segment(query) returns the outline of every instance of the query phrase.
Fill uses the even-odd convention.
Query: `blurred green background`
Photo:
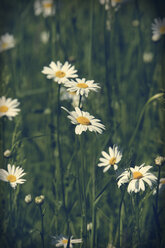
[[[165,76],[165,36],[157,42],[153,42],[151,28],[154,18],[165,17],[165,4],[163,0],[131,0],[122,4],[118,9],[110,6],[108,10],[97,0],[62,0],[54,1],[56,11],[55,15],[46,18],[34,15],[34,1],[8,0],[1,0],[0,19],[0,35],[7,33],[13,34],[16,40],[16,47],[0,54],[1,72],[1,96],[16,98],[20,101],[21,113],[12,121],[1,118],[1,168],[5,168],[9,162],[23,167],[27,173],[26,177],[27,182],[16,189],[13,202],[14,210],[14,224],[11,226],[7,218],[8,204],[8,187],[4,182],[0,182],[1,206],[1,239],[2,247],[22,248],[31,247],[41,247],[40,234],[39,235],[40,221],[39,211],[34,202],[28,207],[24,201],[25,194],[32,194],[33,197],[43,194],[45,198],[44,208],[45,212],[44,220],[45,230],[45,247],[50,247],[51,236],[61,234],[68,235],[72,234],[76,238],[81,238],[81,215],[77,182],[77,169],[81,164],[81,156],[79,140],[74,133],[74,127],[67,118],[65,111],[58,111],[57,104],[57,84],[47,79],[41,72],[44,66],[48,66],[51,61],[69,61],[78,71],[79,77],[94,80],[101,85],[101,90],[97,93],[90,93],[88,98],[84,101],[83,109],[101,120],[107,129],[101,136],[90,133],[83,134],[84,142],[84,155],[86,163],[86,170],[87,220],[89,224],[92,220],[92,211],[93,193],[95,197],[105,190],[95,207],[96,213],[96,226],[95,247],[106,247],[109,242],[118,247],[117,235],[118,229],[118,210],[121,198],[121,193],[117,187],[116,180],[116,173],[110,170],[105,174],[96,166],[103,150],[107,151],[109,146],[116,144],[122,149],[123,155],[119,172],[130,165],[151,164],[155,173],[154,160],[157,155],[164,155],[164,100],[160,97],[147,105],[141,119],[139,118],[144,106],[149,99],[156,94],[164,92]],[[155,222],[152,206],[155,198],[151,196],[142,206],[141,233],[143,240],[141,247],[157,247],[156,240]],[[132,242],[134,221],[131,215],[130,197],[126,195],[122,227],[123,225],[122,247],[138,247]],[[60,116],[60,138],[63,168],[66,208],[64,208],[61,190],[59,155],[57,145],[57,116]],[[4,158],[3,153],[6,149],[10,149],[14,145],[12,157],[8,159]],[[148,63],[143,60],[144,53],[152,53],[154,59]],[[45,31],[49,33],[48,42],[42,43],[41,34]],[[72,110],[71,102],[64,100],[60,104]],[[162,210],[161,236],[163,240],[164,226],[163,228],[164,215]],[[162,168],[161,176],[165,178],[165,173]],[[95,172],[95,182],[93,187],[93,176]],[[88,231],[88,241],[92,234]],[[165,203],[161,200],[162,209]],[[87,247],[91,247],[88,242]]]

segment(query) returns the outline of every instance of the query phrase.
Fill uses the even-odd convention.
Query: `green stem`
[[[81,161],[82,177],[83,179],[82,186],[83,184],[82,189],[83,200],[82,209],[82,223],[83,239],[84,241],[83,244],[85,248],[87,245],[87,215],[86,198],[86,173],[85,173],[86,171],[84,159],[84,147],[83,140],[83,136],[81,133],[80,140],[81,157]]]
[[[121,230],[121,215],[122,205],[124,200],[124,196],[125,194],[126,188],[125,188],[122,193],[122,195],[119,207],[119,222],[118,226],[119,224],[118,231],[118,238],[119,248],[121,247],[121,235],[122,237]]]
[[[46,247],[44,245],[44,222],[43,221],[44,215],[42,211],[42,207],[40,204],[39,206],[41,218],[41,232],[40,232],[42,244],[42,248]]]
[[[92,208],[92,232],[91,243],[91,247],[95,247],[95,240],[96,232],[95,234],[96,228],[96,210],[95,199],[96,195],[95,197],[96,193],[95,185],[96,175],[96,166],[95,159],[93,159],[92,177],[92,203],[93,201]],[[95,142],[95,139],[94,140]]]
[[[64,171],[62,157],[61,152],[60,135],[60,128],[59,130],[60,124],[59,126],[60,122],[60,110],[61,112],[60,103],[60,90],[61,86],[59,84],[58,89],[58,105],[57,122],[57,146],[59,158],[59,167],[60,177],[61,185],[62,197],[64,210],[66,215],[67,221],[68,223],[68,218],[66,208],[65,197],[64,180]]]

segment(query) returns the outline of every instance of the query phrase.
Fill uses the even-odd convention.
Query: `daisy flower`
[[[160,180],[159,187],[159,193],[160,193],[165,190],[165,178],[161,178]],[[156,193],[156,189],[154,189],[153,194],[154,196]]]
[[[9,163],[8,166],[8,171],[4,170],[5,169],[0,169],[0,180],[7,182],[9,182],[12,188],[14,188],[18,185],[16,184],[23,184],[26,180],[21,178],[27,173],[24,173],[24,170],[20,167],[15,167],[15,165],[12,165],[12,167]]]
[[[72,124],[76,125],[75,132],[76,134],[80,135],[83,131],[87,131],[88,130],[92,132],[97,132],[101,134],[102,133],[102,129],[105,129],[105,126],[102,124],[101,124],[99,119],[95,119],[95,117],[91,115],[87,112],[81,111],[80,108],[76,107],[75,106],[75,111],[73,111],[69,112],[66,108],[62,107],[65,111],[69,113],[69,114],[68,118],[70,119]]]
[[[154,182],[155,183],[157,181],[157,177],[148,171],[153,167],[151,166],[144,166],[145,164],[143,163],[142,165],[138,166],[136,166],[133,168],[128,169],[125,171],[117,178],[118,182],[118,187],[119,187],[123,184],[128,183],[128,187],[127,189],[128,193],[134,192],[137,193],[141,190],[143,191],[145,190],[145,186],[144,182],[148,184],[150,187],[151,188]]]
[[[115,171],[116,169],[117,171],[118,167],[117,163],[119,163],[122,157],[122,153],[121,153],[116,145],[114,145],[113,148],[109,147],[109,154],[104,151],[102,151],[103,158],[98,159],[102,162],[97,165],[100,167],[104,166],[105,167],[103,171],[104,173],[110,169],[112,165]]]
[[[7,33],[3,35],[2,35],[0,39],[0,52],[3,52],[4,51],[12,48],[15,47],[15,41],[14,36]]]
[[[67,242],[68,244],[69,239],[63,236],[58,237],[54,236],[51,238],[53,238],[53,242],[51,243],[55,244],[56,247],[60,247],[63,246],[65,248],[67,247]],[[71,236],[70,241],[70,246],[68,247],[72,248],[73,246],[72,244],[82,243],[82,239],[73,239],[73,236]]]
[[[61,87],[60,93],[60,97],[61,101],[67,100],[65,101],[71,101],[71,103],[74,108],[78,106],[79,105],[79,101],[80,97],[75,93],[77,92],[72,92],[66,91],[66,88],[65,87]],[[81,102],[84,102],[85,99],[82,97]]]
[[[53,0],[36,0],[34,4],[34,12],[36,16],[41,15],[39,14],[43,14],[44,18],[45,17],[51,16],[55,14],[55,6],[53,4]]]
[[[67,82],[69,78],[75,78],[79,75],[75,74],[78,71],[74,69],[76,68],[70,64],[66,61],[63,66],[58,60],[57,63],[56,63],[52,61],[49,65],[51,67],[44,67],[42,71],[43,74],[46,74],[48,79],[52,79],[59,84]]]
[[[162,20],[159,18],[155,18],[154,21],[154,23],[152,23],[152,31],[153,35],[152,40],[155,41],[159,40],[161,36],[165,34],[165,18],[162,19]]]
[[[88,96],[89,91],[94,91],[96,92],[98,88],[99,88],[101,87],[97,85],[99,84],[94,83],[94,80],[87,80],[87,82],[85,78],[79,79],[80,78],[76,78],[76,81],[78,82],[73,81],[73,80],[66,82],[64,86],[68,88],[67,91],[71,92],[75,92],[77,96],[78,95],[85,95],[87,98]]]
[[[20,104],[17,99],[11,100],[13,99],[9,98],[8,99],[4,96],[0,97],[0,117],[6,116],[10,119],[8,120],[12,120],[12,117],[16,116],[20,110],[20,109],[17,108],[19,105]]]

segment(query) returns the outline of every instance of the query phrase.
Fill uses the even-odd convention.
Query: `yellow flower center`
[[[0,112],[5,113],[8,111],[8,107],[4,105],[3,105],[1,106],[0,107]]]
[[[11,183],[16,181],[16,177],[13,175],[8,175],[7,178],[8,181],[11,182]]]
[[[67,241],[69,240],[66,239],[62,240],[63,245],[64,244],[67,244],[69,242]]]
[[[89,86],[87,84],[83,83],[77,83],[77,87],[82,88],[87,88]]]
[[[161,180],[160,181],[161,184],[165,184],[165,179]]]
[[[143,176],[143,174],[139,172],[133,172],[133,179],[141,179]]]
[[[7,42],[3,42],[2,45],[3,50],[4,49],[8,47],[8,43]]]
[[[113,0],[117,3],[118,3],[122,1],[123,0]]]
[[[76,95],[76,91],[72,91],[74,92],[69,92],[70,95]]]
[[[43,3],[43,7],[46,8],[51,8],[53,5],[53,3]]]
[[[62,71],[57,71],[55,74],[56,77],[61,78],[65,77],[66,73]]]
[[[88,118],[82,116],[78,116],[80,117],[76,118],[77,122],[83,125],[90,125],[90,122]]]
[[[160,32],[161,34],[165,34],[165,26],[161,26],[160,28]]]
[[[112,165],[114,165],[116,163],[116,159],[117,158],[113,157],[109,160],[109,164]]]

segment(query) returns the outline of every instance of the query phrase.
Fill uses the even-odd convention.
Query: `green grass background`
[[[70,124],[64,111],[58,111],[57,104],[57,84],[47,79],[41,72],[43,66],[48,66],[51,61],[68,61],[77,67],[79,78],[84,77],[89,80],[93,79],[102,87],[98,93],[90,93],[83,105],[83,109],[101,120],[107,129],[101,136],[90,133],[83,134],[83,150],[86,169],[85,175],[87,202],[87,219],[88,223],[92,221],[93,205],[93,197],[98,195],[105,189],[99,200],[95,205],[96,216],[95,231],[95,247],[106,247],[108,242],[118,246],[118,214],[121,197],[121,193],[116,184],[116,173],[110,169],[105,175],[97,165],[102,150],[107,151],[109,146],[115,144],[119,145],[123,152],[119,172],[131,165],[149,164],[153,165],[153,172],[158,173],[153,161],[157,155],[164,155],[164,100],[161,98],[151,102],[146,108],[131,144],[130,141],[134,133],[141,112],[148,99],[154,95],[164,91],[165,75],[165,63],[164,36],[157,42],[152,41],[151,25],[154,18],[164,17],[165,9],[164,1],[158,0],[132,0],[122,5],[117,12],[112,7],[108,12],[97,0],[70,0],[54,1],[56,8],[55,16],[45,18],[41,16],[35,16],[33,8],[34,1],[7,0],[1,0],[0,21],[0,36],[7,32],[14,35],[17,42],[16,47],[0,54],[1,70],[1,96],[16,98],[20,101],[21,113],[12,121],[1,119],[1,168],[5,168],[9,162],[23,167],[27,173],[26,177],[27,182],[16,189],[13,202],[14,210],[14,219],[11,225],[8,219],[9,190],[6,183],[0,181],[1,206],[1,241],[2,247],[22,248],[31,247],[41,247],[40,234],[40,220],[39,211],[34,202],[27,206],[24,201],[25,195],[30,193],[34,197],[41,194],[45,195],[45,202],[43,206],[45,210],[44,222],[45,230],[45,246],[50,247],[51,235],[63,234],[68,235],[72,234],[76,238],[81,238],[81,215],[77,179],[77,167],[81,168],[81,154],[79,140],[74,133],[74,126]],[[158,247],[156,241],[156,225],[153,212],[154,197],[150,196],[141,206],[141,247]],[[122,230],[121,247],[137,247],[135,233],[132,231],[136,225],[131,206],[130,196],[126,195],[124,205],[122,209]],[[60,137],[63,165],[66,210],[63,207],[59,163],[59,155],[57,147],[57,118],[60,114]],[[147,64],[143,62],[143,52],[153,52],[153,62]],[[43,44],[40,39],[41,31],[50,31],[50,37],[47,44]],[[10,149],[15,144],[11,159],[4,158],[3,153],[6,149]],[[161,234],[163,238],[164,210],[161,214]],[[73,110],[69,101],[62,101],[61,105]],[[140,25],[135,28],[132,24],[132,20],[138,20]],[[88,232],[88,243],[86,247],[90,247],[91,232]],[[106,29],[106,21],[110,20],[111,30]],[[163,196],[160,196],[161,207],[164,208]],[[49,115],[43,111],[48,108],[52,111]],[[163,168],[161,177],[165,175]],[[163,240],[161,246],[165,245]]]

